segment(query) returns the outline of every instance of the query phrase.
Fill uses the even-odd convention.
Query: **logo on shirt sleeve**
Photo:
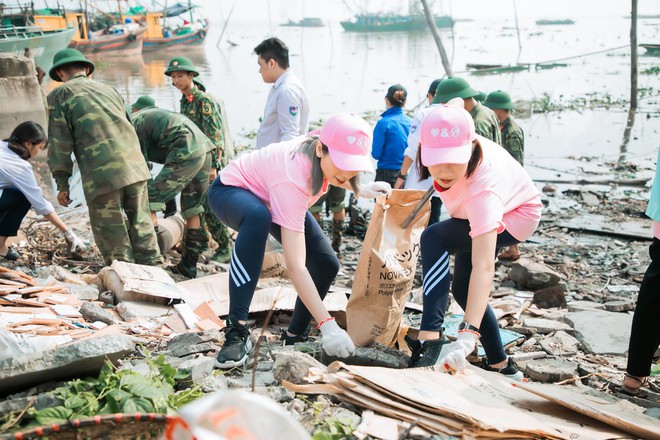
[[[417,125],[412,125],[411,128],[410,133],[415,133],[417,129]]]
[[[202,113],[205,115],[211,115],[212,111],[212,107],[210,103],[208,102],[204,102],[202,105]]]
[[[297,106],[290,106],[289,109],[289,111],[292,116],[296,116],[297,115],[299,111],[299,107]]]

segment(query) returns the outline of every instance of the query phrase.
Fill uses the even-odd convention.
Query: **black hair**
[[[483,157],[483,153],[482,148],[478,140],[475,139],[473,142],[473,148],[471,156],[469,160],[467,169],[466,174],[466,178],[469,178],[475,171],[478,166],[481,162]],[[424,166],[421,159],[422,150],[420,143],[417,158],[417,167],[420,181],[423,181],[431,176],[428,167]]]
[[[12,132],[9,138],[4,140],[4,141],[8,143],[8,148],[24,160],[30,159],[30,154],[24,144],[26,143],[37,144],[45,141],[47,146],[47,135],[42,126],[35,122],[29,120],[18,125]]]
[[[70,76],[82,71],[86,73],[86,68],[89,67],[89,64],[84,62],[72,62],[63,65],[57,68],[56,71],[61,69],[68,75]]]
[[[267,62],[273,59],[283,69],[288,69],[290,65],[289,62],[289,50],[285,43],[276,37],[272,37],[265,40],[255,47],[254,52]]]
[[[437,88],[439,84],[442,80],[440,79],[435,79],[430,85],[427,93],[434,97],[435,97],[437,90]]]
[[[396,84],[389,87],[386,97],[391,104],[396,107],[401,107],[405,104],[407,97],[407,91],[401,84]]]

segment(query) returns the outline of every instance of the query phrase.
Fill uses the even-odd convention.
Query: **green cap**
[[[484,92],[479,92],[479,94],[473,97],[477,100],[477,101],[482,102],[487,98],[487,94]]]
[[[471,98],[477,96],[480,92],[470,87],[468,83],[464,79],[457,77],[450,77],[445,80],[441,81],[436,91],[436,94],[433,100],[432,104],[446,103],[452,99],[458,97],[465,99],[466,98]]]
[[[94,71],[95,67],[93,63],[87,59],[85,57],[81,52],[75,49],[63,49],[56,53],[53,58],[53,65],[50,70],[49,73],[50,78],[58,82],[62,81],[58,74],[56,72],[57,69],[67,64],[77,62],[85,63],[89,68],[88,74],[90,74]]]
[[[193,72],[194,76],[198,76],[199,72],[190,59],[183,57],[176,57],[169,61],[169,65],[164,75],[170,76],[174,72],[180,72],[178,71],[187,72]]]
[[[151,108],[155,107],[155,103],[154,99],[149,96],[142,96],[138,98],[136,102],[132,104],[132,107],[136,109],[141,110],[147,108]]]
[[[202,81],[199,77],[195,77],[193,80],[193,82],[197,87],[199,89],[203,92],[207,91],[206,90],[206,88]]]
[[[515,106],[511,99],[509,94],[500,90],[496,90],[498,91],[491,92],[483,103],[487,107],[493,109],[511,109],[515,108]]]

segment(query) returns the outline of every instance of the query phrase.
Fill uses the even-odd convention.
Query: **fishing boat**
[[[187,6],[183,4],[179,3],[166,8],[161,12],[147,12],[145,16],[146,20],[147,32],[143,45],[143,51],[150,51],[175,47],[194,45],[203,43],[208,33],[209,24],[207,20],[194,19],[192,13],[195,6],[189,2]],[[166,21],[168,18],[181,20],[181,24],[177,26],[168,26]],[[190,20],[181,19],[180,16],[185,13],[190,13]]]
[[[136,23],[129,18],[123,23],[113,25],[105,29],[94,31],[88,31],[85,14],[81,13],[67,13],[66,17],[68,24],[74,24],[76,28],[76,32],[69,47],[79,50],[84,53],[95,53],[102,52],[106,54],[127,55],[142,53],[142,47],[147,28]]]
[[[407,15],[360,14],[355,16],[353,20],[340,22],[345,31],[354,32],[390,32],[413,31],[421,31],[427,28],[427,23],[426,18],[423,14]],[[440,28],[451,28],[454,24],[454,20],[449,16],[435,16],[436,26]]]
[[[650,44],[652,43],[648,43],[644,44],[639,44],[639,46],[645,49],[648,54],[655,55],[660,55],[660,43]]]
[[[51,67],[54,54],[60,50],[65,49],[72,39],[75,31],[72,27],[65,27],[52,29],[41,24],[49,17],[38,15],[34,15],[33,11],[28,12],[24,10],[5,8],[0,22],[0,52],[25,55],[27,49],[33,58],[36,66],[47,72]],[[62,16],[54,15],[58,17],[63,20]]]
[[[554,19],[556,20],[548,19],[541,19],[536,21],[537,26],[538,25],[571,25],[575,24],[575,21],[570,19]]]
[[[324,27],[325,25],[322,19],[317,17],[304,17],[302,20],[296,21],[290,20],[286,23],[281,24],[280,26],[293,27]]]

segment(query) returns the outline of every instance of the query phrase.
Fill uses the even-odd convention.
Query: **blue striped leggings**
[[[472,240],[469,234],[470,228],[467,220],[451,218],[428,227],[421,236],[421,249],[423,272],[423,310],[421,326],[421,330],[434,331],[441,331],[448,302],[450,284],[449,263],[449,255],[454,255],[454,271],[452,279],[452,292],[459,305],[465,310],[468,295],[469,283],[472,267],[471,261],[472,255]],[[482,319],[480,327],[481,341],[490,363],[495,364],[507,359],[503,348],[497,320],[489,305]],[[508,246],[519,242],[505,230],[497,239],[497,248]]]
[[[229,314],[234,316],[239,320],[246,320],[262,267],[266,242],[269,234],[281,242],[281,226],[272,223],[270,210],[258,197],[248,190],[223,184],[218,177],[210,186],[208,199],[209,207],[222,223],[238,232],[234,246],[230,263],[229,289],[230,299]],[[305,222],[306,266],[314,282],[319,295],[323,299],[327,293],[339,270],[339,262],[327,238],[311,214],[307,212]],[[311,316],[299,297],[296,302],[292,319],[288,329],[293,334],[299,335],[305,332],[311,320]]]

